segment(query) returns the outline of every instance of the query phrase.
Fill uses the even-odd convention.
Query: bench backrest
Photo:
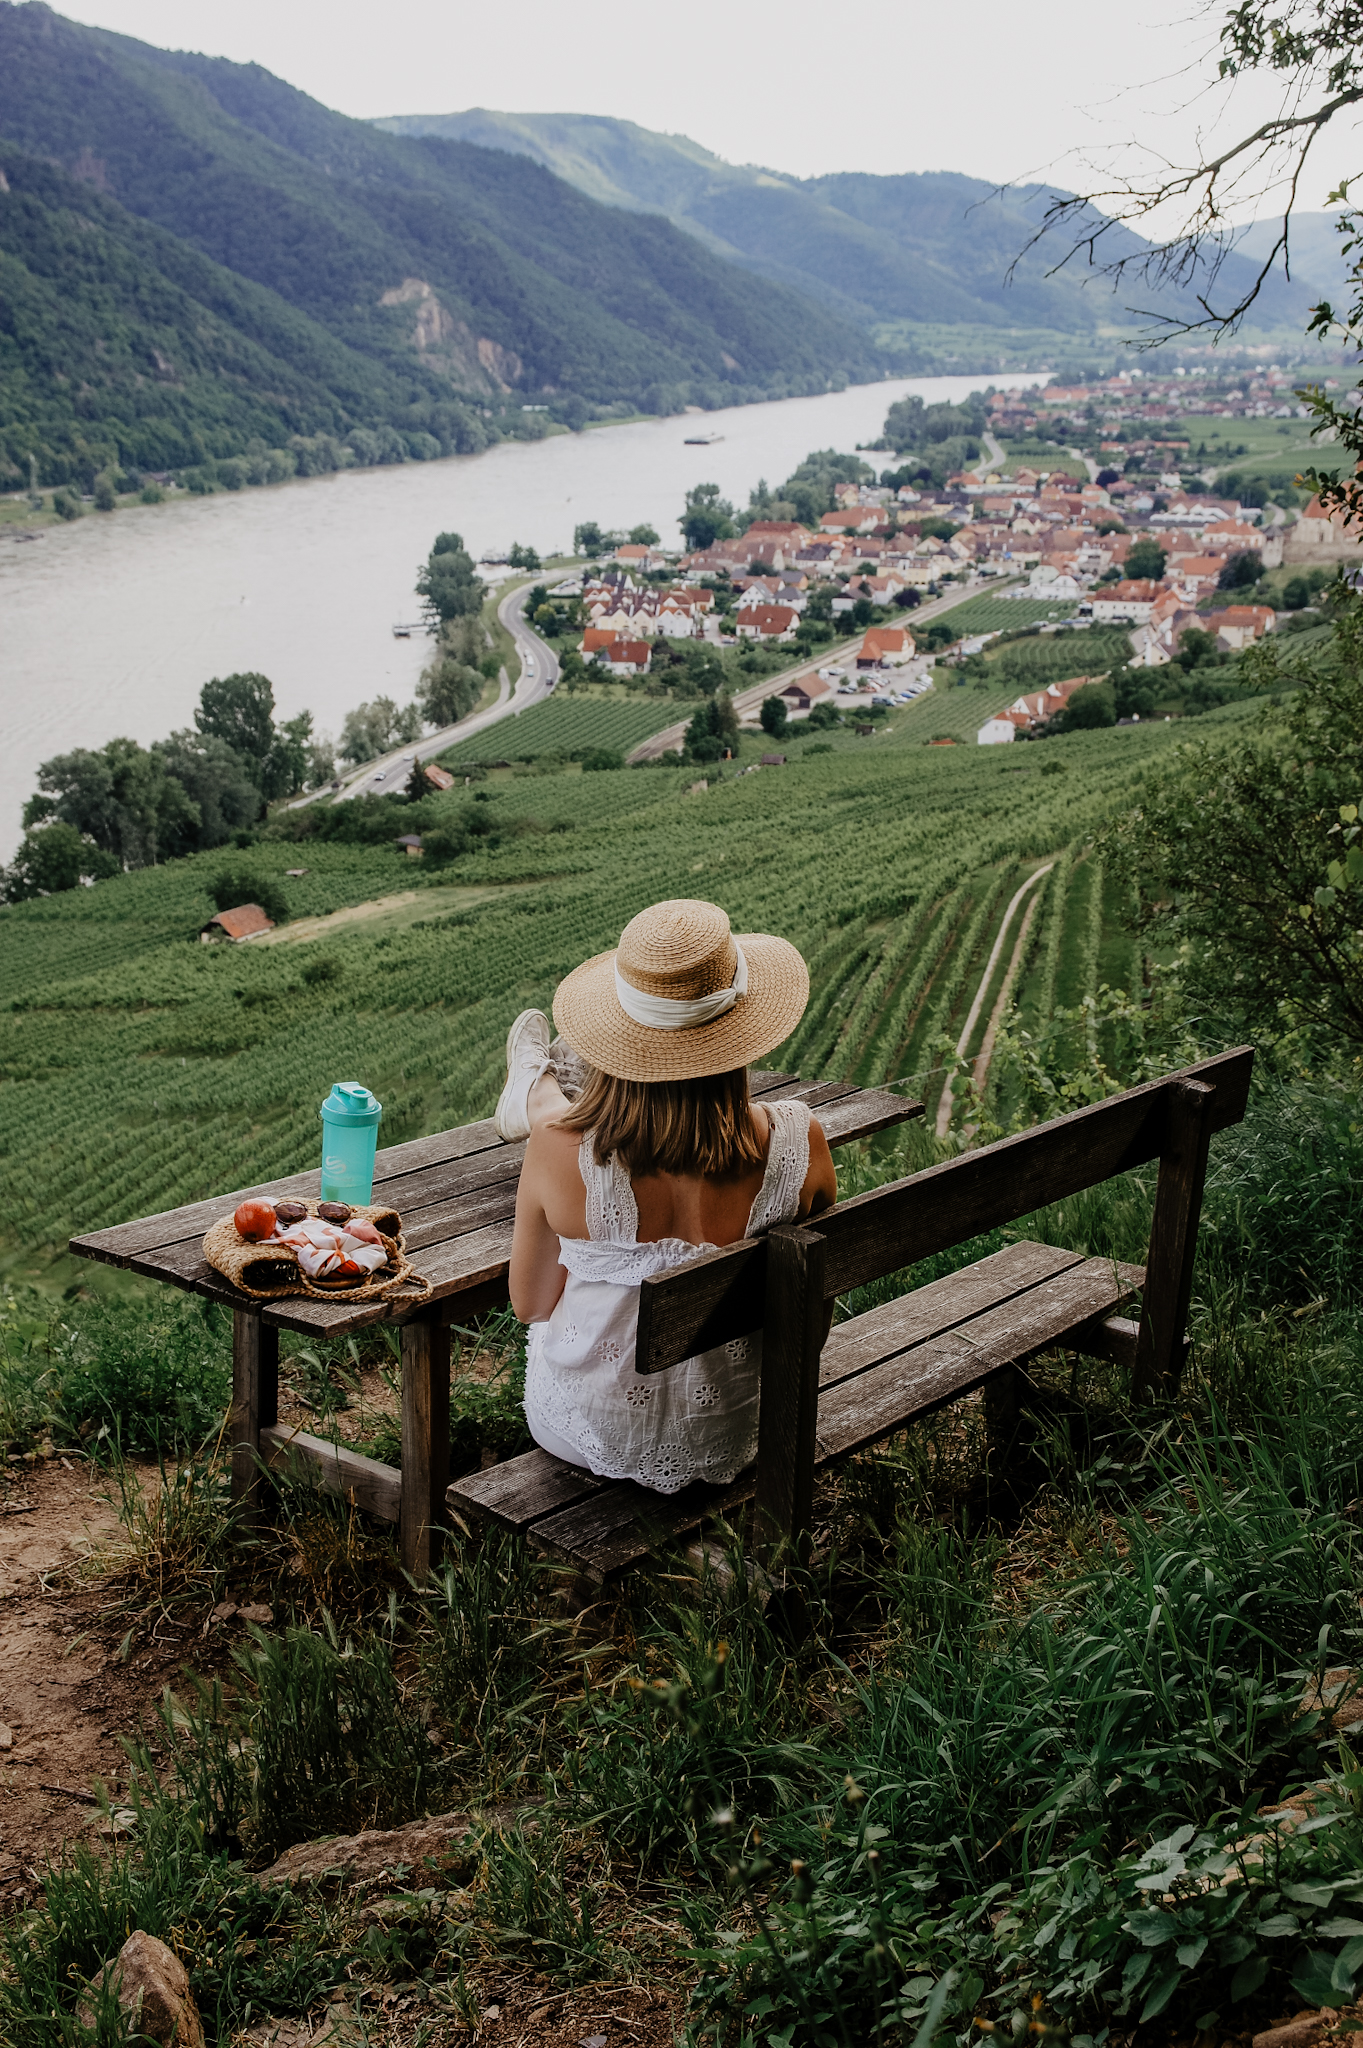
[[[856,1197],[822,1212],[807,1226],[823,1240],[822,1289],[825,1300],[1159,1158],[1163,1162],[1149,1270],[1154,1283],[1162,1236],[1165,1259],[1190,1270],[1189,1223],[1194,1237],[1209,1135],[1244,1119],[1254,1048],[1242,1047]],[[641,1285],[635,1370],[651,1374],[764,1326],[768,1245],[765,1240],[749,1240],[708,1253]]]

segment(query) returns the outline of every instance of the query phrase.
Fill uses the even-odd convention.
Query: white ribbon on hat
[[[617,997],[626,1013],[636,1023],[659,1030],[679,1030],[703,1025],[728,1012],[748,989],[748,964],[742,949],[735,939],[736,967],[731,986],[693,999],[666,998],[643,991],[626,982],[620,972],[617,959],[614,972]]]

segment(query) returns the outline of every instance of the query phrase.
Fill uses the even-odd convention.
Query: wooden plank
[[[233,1388],[228,1424],[231,1464],[230,1494],[248,1528],[260,1525],[264,1510],[264,1485],[259,1456],[261,1429],[273,1425],[277,1419],[278,1332],[263,1325],[259,1314],[237,1309],[233,1321]]]
[[[391,1148],[376,1155],[375,1195],[390,1202],[402,1213],[410,1246],[436,1241],[452,1211],[464,1197],[477,1198],[481,1190],[510,1186],[505,1209],[491,1196],[471,1223],[455,1219],[454,1228],[472,1229],[502,1213],[512,1213],[525,1142],[508,1145],[497,1139],[489,1121]],[[179,1285],[192,1284],[180,1277],[185,1267],[168,1248],[198,1243],[207,1229],[248,1193],[271,1197],[316,1197],[321,1182],[317,1169],[244,1190],[231,1191],[185,1207],[71,1239],[71,1252],[125,1267],[137,1262],[134,1269]],[[753,1089],[756,1097],[779,1093],[816,1104],[855,1097],[861,1092],[848,1083],[801,1084],[792,1077],[771,1075]],[[852,1135],[863,1136],[901,1118],[864,1118],[865,1129],[846,1108],[839,1118]]]
[[[74,1254],[124,1266],[132,1254],[149,1252],[158,1246],[202,1235],[220,1217],[248,1195],[315,1197],[320,1193],[320,1169],[311,1169],[279,1179],[225,1192],[191,1204],[72,1238],[68,1247]],[[447,1160],[458,1160],[483,1151],[506,1150],[489,1119],[382,1150],[375,1157],[375,1188],[384,1200],[391,1199],[385,1183]]]
[[[751,1499],[753,1485],[751,1472],[724,1489],[697,1483],[670,1497],[654,1493],[628,1482],[615,1482],[561,1512],[539,1519],[526,1531],[530,1543],[600,1582],[633,1564],[653,1549]]]
[[[832,1386],[1003,1305],[1084,1262],[1082,1254],[1024,1239],[954,1273],[834,1326],[825,1345],[820,1368],[821,1387]]]
[[[806,1548],[812,1513],[820,1353],[824,1335],[824,1245],[817,1231],[781,1224],[768,1235],[768,1298],[763,1330],[759,1432],[755,1494],[759,1553],[768,1565],[779,1563]]]
[[[870,1137],[876,1133],[922,1116],[925,1108],[921,1101],[894,1095],[885,1090],[861,1090],[853,1097],[835,1101],[817,1107],[817,1117],[830,1148]]]
[[[1185,1078],[1172,1090],[1168,1138],[1162,1152],[1152,1224],[1146,1285],[1139,1330],[1133,1390],[1138,1398],[1156,1390],[1166,1395],[1176,1388],[1183,1360],[1183,1341],[1190,1302],[1198,1228],[1216,1093],[1204,1083]]]
[[[1090,1258],[981,1316],[826,1389],[820,1399],[818,1457],[821,1464],[872,1443],[983,1384],[989,1377],[1065,1340],[1074,1331],[1121,1306],[1141,1285],[1141,1269]]]
[[[356,1507],[390,1523],[399,1521],[402,1476],[399,1470],[341,1445],[295,1430],[276,1425],[260,1430],[261,1457],[272,1470],[286,1470],[295,1465],[305,1468],[324,1488],[346,1497]]]
[[[1210,1119],[1212,1130],[1227,1128],[1244,1117],[1254,1049],[1243,1048],[1001,1141],[820,1212],[817,1228],[827,1243],[826,1285],[833,1296],[1080,1191],[1162,1155],[1169,1141],[1172,1088],[1182,1078],[1202,1079],[1216,1088]],[[637,1360],[639,1371],[652,1372],[760,1328],[765,1286],[766,1246],[758,1239],[702,1255],[677,1271],[642,1283]]]
[[[613,1484],[538,1448],[481,1471],[466,1474],[450,1482],[445,1499],[450,1510],[477,1521],[490,1521],[511,1529],[523,1530],[539,1520],[600,1492]]]
[[[401,1398],[402,1476],[399,1524],[401,1557],[405,1570],[423,1580],[438,1558],[448,1473],[450,1377],[450,1334],[447,1326],[428,1314],[403,1325]]]

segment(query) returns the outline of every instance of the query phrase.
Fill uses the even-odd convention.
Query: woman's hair
[[[725,1178],[764,1164],[765,1155],[751,1116],[747,1068],[696,1079],[646,1082],[619,1079],[590,1068],[582,1092],[558,1122],[563,1129],[594,1133],[593,1151],[598,1164],[604,1165],[614,1153],[631,1176],[659,1172]]]

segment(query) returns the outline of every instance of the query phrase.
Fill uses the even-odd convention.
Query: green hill
[[[1053,188],[1035,183],[1000,190],[982,180],[947,171],[889,176],[849,173],[802,180],[759,166],[729,164],[685,136],[657,134],[626,120],[570,114],[507,114],[480,108],[452,115],[389,117],[375,124],[396,135],[445,137],[529,155],[599,201],[662,213],[716,250],[768,278],[781,281],[868,325],[926,324],[975,328],[998,339],[1024,327],[1084,338],[1133,327],[1132,307],[1173,302],[1128,285],[1119,295],[1075,266],[1047,275],[1063,251],[1058,241],[1017,260],[1043,219]],[[1302,327],[1309,294],[1278,279],[1268,286],[1256,319]],[[1114,228],[1105,239],[1115,247],[1139,249],[1138,238]],[[1224,279],[1250,274],[1245,257],[1230,255]]]
[[[814,391],[881,368],[873,344],[842,316],[736,267],[665,221],[600,206],[530,159],[447,139],[402,139],[334,113],[257,67],[162,50],[71,22],[42,5],[0,3],[0,125],[5,189],[0,191],[0,462],[16,483],[33,448],[51,481],[82,447],[148,463],[147,444],[198,434],[209,453],[239,453],[248,438],[368,427],[431,435],[442,449],[479,444],[479,415],[547,397],[572,422],[612,402],[661,409]]]

